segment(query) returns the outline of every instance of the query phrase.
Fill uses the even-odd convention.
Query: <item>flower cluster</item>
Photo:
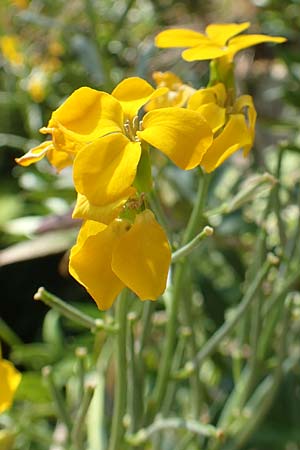
[[[243,24],[209,25],[206,30],[206,35],[189,30],[167,30],[157,35],[156,44],[160,47],[187,47],[182,56],[189,61],[204,59],[222,62],[215,71],[208,87],[197,90],[186,84],[172,72],[155,72],[153,77],[158,87],[154,88],[146,81],[137,77],[128,78],[119,83],[111,94],[85,87],[76,90],[52,115],[47,126],[39,130],[44,134],[51,134],[51,140],[47,140],[16,160],[20,165],[27,166],[46,156],[52,165],[59,171],[72,164],[74,185],[78,195],[72,217],[84,220],[77,241],[71,251],[69,268],[72,276],[82,284],[92,296],[101,310],[109,308],[117,295],[124,287],[129,287],[141,300],[158,298],[164,292],[171,258],[171,250],[165,232],[149,208],[147,196],[152,187],[151,167],[149,153],[153,148],[163,153],[180,169],[187,170],[200,166],[207,172],[213,171],[233,153],[242,148],[246,156],[254,143],[256,112],[251,96],[247,95],[236,96],[233,79],[228,75],[235,52],[261,42],[283,42],[284,38],[255,35],[235,36],[249,27],[248,22]]]

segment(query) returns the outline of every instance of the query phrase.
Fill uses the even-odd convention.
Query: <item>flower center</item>
[[[137,115],[132,120],[127,118],[124,124],[125,135],[129,138],[128,139],[134,142],[139,142],[139,138],[137,137],[136,132],[142,130],[142,122]]]

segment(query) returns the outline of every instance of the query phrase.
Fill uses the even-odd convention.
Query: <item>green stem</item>
[[[181,332],[180,333],[178,343],[176,348],[174,351],[174,355],[172,367],[172,372],[177,371],[183,363],[185,351],[187,343],[187,335]],[[168,383],[167,390],[161,410],[161,415],[166,416],[172,407],[173,400],[176,394],[177,388],[177,384],[175,380],[172,380]]]
[[[176,251],[172,253],[172,263],[176,263],[177,262],[188,255],[199,246],[200,242],[207,237],[211,236],[213,233],[213,228],[209,227],[210,226],[205,226],[204,228],[198,235],[185,245],[180,248]]]
[[[34,297],[35,300],[41,301],[50,307],[54,309],[64,316],[82,326],[94,331],[102,329],[106,331],[113,332],[117,331],[114,325],[105,324],[102,319],[94,319],[78,310],[78,309],[70,305],[51,293],[47,291],[42,287],[40,287]]]
[[[151,316],[155,309],[155,303],[153,302],[149,301],[144,303],[143,309],[142,320],[143,327],[140,339],[139,346],[139,353],[141,359],[142,357],[143,351],[146,344],[147,339],[150,334],[151,325]]]
[[[232,330],[239,321],[245,314],[253,301],[256,297],[258,291],[269,270],[273,263],[273,260],[267,259],[255,278],[252,283],[251,283],[242,300],[236,309],[234,316],[223,324],[205,344],[195,357],[194,359],[186,363],[185,368],[177,374],[177,378],[184,378],[192,374],[201,363],[209,356],[210,356],[215,349],[221,342]]]
[[[42,373],[48,383],[52,398],[61,421],[63,422],[70,433],[72,427],[72,423],[71,418],[66,408],[66,405],[63,396],[61,392],[58,388],[53,378],[52,368],[49,366],[43,367]]]
[[[87,386],[84,393],[79,409],[76,415],[71,435],[74,449],[79,450],[83,450],[83,441],[85,425],[85,420],[92,400],[96,385],[94,383]]]
[[[14,331],[8,326],[4,320],[0,318],[0,339],[5,342],[10,346],[12,347],[16,345],[20,345],[23,343],[22,341]]]
[[[113,350],[112,351],[111,339],[107,339],[103,345],[103,341],[99,342],[96,334],[95,345],[96,348],[100,347],[100,351],[97,358],[96,367],[97,384],[89,410],[87,420],[87,432],[88,448],[95,450],[107,450],[105,403],[105,383],[107,371]]]
[[[284,362],[284,358],[286,354],[286,343],[287,341],[290,313],[293,301],[291,295],[286,298],[283,316],[281,333],[279,339],[278,360],[276,364],[276,368],[274,374],[268,376],[262,381],[245,407],[246,415],[242,413],[238,415],[237,422],[231,426],[236,429],[234,438],[226,445],[224,450],[237,450],[241,448],[247,443],[250,436],[251,437],[269,410],[271,406],[281,381],[283,372],[285,371]]]
[[[209,424],[202,424],[198,421],[194,420],[186,420],[178,418],[167,418],[165,419],[158,419],[152,424],[148,427],[140,430],[134,435],[127,435],[126,439],[128,443],[134,447],[138,446],[147,442],[148,439],[154,434],[161,431],[166,430],[172,429],[177,430],[186,430],[200,436],[212,437],[216,439],[223,439],[223,432],[215,427]]]
[[[128,379],[128,403],[131,420],[130,423],[130,432],[136,432],[140,428],[141,424],[141,420],[143,416],[143,388],[142,379],[140,371],[141,367],[137,358],[135,347],[134,324],[136,320],[136,316],[135,313],[129,313],[127,317],[129,323],[129,327],[128,340],[129,344]]]
[[[264,329],[260,340],[258,352],[259,357],[262,361],[264,359],[266,352],[269,347],[270,341],[271,340],[283,306],[284,298],[292,288],[299,280],[299,272],[297,268],[296,272],[292,273],[284,282],[281,281],[282,284],[275,294],[269,299],[267,307],[263,310],[263,314],[265,318]]]
[[[77,372],[79,385],[78,400],[78,404],[80,405],[82,401],[84,393],[85,372],[85,365],[87,353],[87,349],[84,347],[77,347],[75,351],[75,354],[77,358],[77,365],[78,363]]]
[[[281,186],[279,181],[278,182],[274,187],[273,191],[274,203],[274,209],[277,219],[277,224],[281,247],[284,248],[286,241],[285,227],[283,221],[281,214],[282,210],[280,195],[280,188]],[[276,178],[280,181],[282,161],[284,150],[282,147],[279,150],[277,165],[276,172]]]
[[[188,342],[187,351],[189,359],[193,359],[197,353],[198,349],[197,341],[196,337],[195,326],[197,326],[198,320],[195,320],[195,317],[192,305],[188,302],[183,301],[181,305],[182,307],[182,311],[185,321],[186,325],[189,330]],[[190,392],[191,412],[196,420],[200,417],[200,414],[203,403],[203,388],[200,380],[198,367],[197,367],[194,374],[190,378]],[[188,275],[186,279],[186,290],[185,294],[186,298],[192,298],[192,287],[191,272],[190,269]],[[195,438],[194,436],[191,438]]]
[[[177,264],[175,269],[173,291],[172,299],[168,313],[169,313],[166,330],[166,339],[161,360],[162,362],[159,368],[157,379],[152,398],[150,399],[149,406],[148,417],[153,418],[156,411],[160,410],[166,393],[166,389],[170,373],[176,337],[178,308],[182,292],[181,293],[185,275],[185,264],[181,262]],[[203,212],[205,201],[207,195],[210,177],[210,176],[204,173],[200,179],[199,184],[196,202],[182,240],[182,245],[186,245],[193,237],[198,227],[200,227],[203,217]]]
[[[208,191],[209,184],[211,179],[211,174],[202,173],[202,175],[200,178],[198,190],[196,199],[194,207],[186,229],[183,236],[182,245],[186,245],[193,237],[196,231],[202,226],[203,216],[204,207]]]
[[[124,432],[123,419],[126,411],[127,375],[126,339],[127,335],[127,318],[128,296],[128,290],[124,288],[117,301],[116,310],[116,318],[119,328],[116,338],[116,361],[117,365],[115,375],[116,378],[115,383],[114,408],[112,422],[111,434],[108,449],[111,450],[121,450]]]

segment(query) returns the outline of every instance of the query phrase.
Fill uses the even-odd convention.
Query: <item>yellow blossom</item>
[[[129,287],[142,300],[155,300],[162,294],[165,289],[168,271],[171,259],[171,250],[166,236],[163,229],[156,221],[153,214],[150,210],[146,210],[141,213],[137,214],[133,224],[128,220],[116,219],[108,225],[89,220],[85,222],[79,233],[77,242],[71,251],[69,269],[72,276],[86,288],[101,310],[106,310],[111,306],[114,300],[124,287]]]
[[[5,410],[9,409],[13,401],[14,394],[18,387],[21,380],[21,376],[20,372],[16,370],[14,366],[11,362],[4,359],[0,359],[0,413],[4,412]]]
[[[214,140],[202,158],[201,165],[207,172],[213,171],[227,159],[232,154],[243,147],[245,157],[253,145],[255,134],[256,111],[251,96],[247,95],[243,95],[232,101],[230,94],[222,83],[219,83],[214,86],[197,91],[190,99],[188,103],[188,107],[203,114],[212,126],[214,133]]]
[[[27,81],[26,88],[33,100],[38,103],[42,102],[45,98],[47,85],[47,77],[45,73],[41,70],[33,70],[29,77]]]
[[[49,133],[53,136],[48,148],[51,152],[50,157],[45,145],[39,146],[16,160],[21,165],[28,165],[40,159],[43,151],[53,165],[59,170],[64,166],[71,164],[76,154],[82,149],[86,150],[87,144],[98,144],[98,152],[101,152],[102,140],[98,138],[114,133],[119,133],[126,137],[127,141],[136,142],[145,141],[165,153],[175,164],[184,169],[194,168],[198,164],[212,139],[212,134],[209,126],[198,113],[180,108],[173,108],[151,111],[145,115],[141,123],[137,117],[138,111],[150,100],[165,93],[165,89],[154,90],[145,80],[134,77],[122,81],[111,94],[85,87],[76,90],[52,115],[48,125],[40,130],[43,133]],[[90,165],[94,164],[92,160],[88,160]],[[78,160],[83,161],[84,155]],[[189,147],[185,145],[188,139]],[[181,151],[184,146],[186,151]],[[101,172],[103,167],[98,167]],[[59,164],[55,163],[58,158]],[[79,163],[75,166],[79,168]],[[75,175],[76,180],[79,176]]]
[[[165,87],[169,90],[164,94],[148,102],[144,109],[149,112],[150,110],[160,108],[172,106],[183,107],[186,103],[188,99],[195,91],[195,89],[188,85],[183,83],[181,79],[172,72],[154,72],[152,76],[158,88],[161,87]]]
[[[11,0],[11,3],[17,7],[17,8],[22,9],[27,9],[29,5],[29,4],[28,0]]]
[[[8,35],[0,37],[0,48],[2,53],[4,57],[7,61],[14,66],[19,66],[23,64],[24,60],[22,53],[19,51],[20,43],[19,38],[16,36],[11,35]]]
[[[246,35],[236,36],[251,26],[249,22],[245,22],[240,24],[231,23],[227,24],[211,24],[206,27],[205,34],[187,29],[172,29],[163,31],[156,36],[155,43],[157,47],[166,48],[178,47],[187,48],[182,54],[183,59],[187,61],[207,60],[225,57],[229,63],[232,61],[236,53],[243,49],[265,42],[282,43],[287,40],[283,37],[276,37],[260,34]]]

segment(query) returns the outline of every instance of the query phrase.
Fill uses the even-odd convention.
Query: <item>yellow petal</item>
[[[75,159],[73,175],[75,187],[78,192],[86,196],[91,203],[99,206],[108,204],[119,200],[128,194],[128,190],[133,183],[141,153],[140,143],[129,141],[123,134],[117,133],[105,136],[86,146],[78,153]]]
[[[229,39],[245,30],[250,27],[250,22],[245,22],[240,24],[231,23],[225,24],[211,24],[207,26],[205,31],[208,37],[217,44],[221,46],[225,46],[228,40]]]
[[[188,108],[196,110],[201,106],[210,103],[215,103],[220,106],[224,106],[226,101],[227,96],[225,87],[223,83],[218,83],[211,87],[199,90],[194,93],[189,100],[188,104]]]
[[[159,71],[155,71],[154,73],[153,71],[152,77],[154,80],[157,86],[163,86],[167,87],[172,90],[174,90],[179,86],[183,84],[182,80],[176,75],[173,72],[169,71],[163,72]]]
[[[150,210],[146,210],[137,216],[134,224],[129,231],[121,236],[113,251],[112,264],[112,269],[123,282],[127,286],[136,293],[138,297],[142,300],[148,299],[153,300],[157,299],[165,290],[168,272],[171,259],[171,250],[164,231],[154,218],[153,214]]]
[[[219,46],[213,42],[209,41],[208,42],[186,50],[182,54],[182,58],[187,61],[193,61],[208,60],[218,58],[224,56],[228,53],[228,50]]]
[[[15,158],[15,161],[20,165],[26,167],[42,159],[47,153],[49,151],[53,149],[53,145],[52,141],[46,141],[31,149],[25,154],[21,157],[19,158]]]
[[[60,130],[68,135],[69,139],[72,139],[78,142],[88,143],[106,134],[122,130],[123,122],[123,114],[121,106],[117,100],[109,94],[86,87],[82,87],[75,91],[52,115],[48,125],[48,130],[60,126]]]
[[[11,406],[15,392],[17,389],[21,380],[21,376],[20,372],[16,370],[13,364],[9,361],[0,358],[0,413],[6,410]]]
[[[97,221],[108,225],[111,222],[119,215],[129,196],[133,196],[135,192],[135,188],[129,188],[127,196],[123,198],[119,199],[112,203],[102,206],[92,205],[84,195],[78,193],[76,204],[72,216],[75,219],[80,219]]]
[[[118,100],[122,106],[123,110],[125,116],[131,119],[135,117],[138,113],[139,109],[146,104],[149,100],[161,95],[168,91],[165,89],[160,89],[156,90],[147,82],[145,80],[138,77],[133,77],[125,79],[119,83],[113,91],[111,95]]]
[[[169,89],[165,94],[155,98],[147,103],[145,107],[145,111],[150,111],[154,109],[173,106],[179,107],[183,107],[192,94],[195,92],[195,89],[190,86],[183,83],[181,79],[171,72],[154,72],[152,76],[158,86],[165,86]]]
[[[258,35],[252,34],[254,35],[244,35],[235,37],[230,40],[228,47],[231,58],[239,51],[246,48],[262,43],[266,42],[281,43],[285,42],[287,39],[283,37],[276,37],[259,34]]]
[[[53,166],[59,171],[73,164],[73,157],[72,153],[64,151],[57,150],[53,147],[51,148],[50,148],[47,154],[47,158],[52,166]]]
[[[222,131],[214,140],[211,146],[207,151],[202,160],[201,164],[208,173],[214,170],[220,165],[232,154],[239,149],[250,144],[252,139],[244,117],[242,114],[233,114],[230,118],[224,129]]]
[[[244,95],[239,97],[236,101],[234,105],[234,110],[238,113],[242,113],[246,114],[246,119],[251,137],[251,141],[248,145],[244,145],[244,156],[247,156],[253,144],[255,137],[255,128],[257,113],[253,101],[252,97],[249,95]]]
[[[192,30],[186,29],[169,29],[171,30],[166,30],[159,33],[155,38],[155,45],[161,48],[184,47],[193,47],[207,42],[210,40],[203,34]]]
[[[201,106],[197,109],[197,110],[207,122],[212,129],[213,133],[214,133],[218,130],[224,125],[226,116],[226,109],[219,106],[213,103],[209,103]]]
[[[88,221],[81,228],[76,245],[71,250],[69,266],[70,273],[79,283],[83,285],[95,301],[99,309],[104,310],[108,309],[112,304],[116,297],[125,286],[114,273],[111,268],[111,262],[113,249],[119,237],[112,226],[108,227],[100,223]]]
[[[143,131],[137,132],[139,137],[164,153],[179,167],[186,170],[196,167],[200,162],[204,154],[212,141],[212,130],[203,119],[200,114],[194,111],[174,107],[172,108],[165,108],[151,111],[146,114],[143,120]]]

